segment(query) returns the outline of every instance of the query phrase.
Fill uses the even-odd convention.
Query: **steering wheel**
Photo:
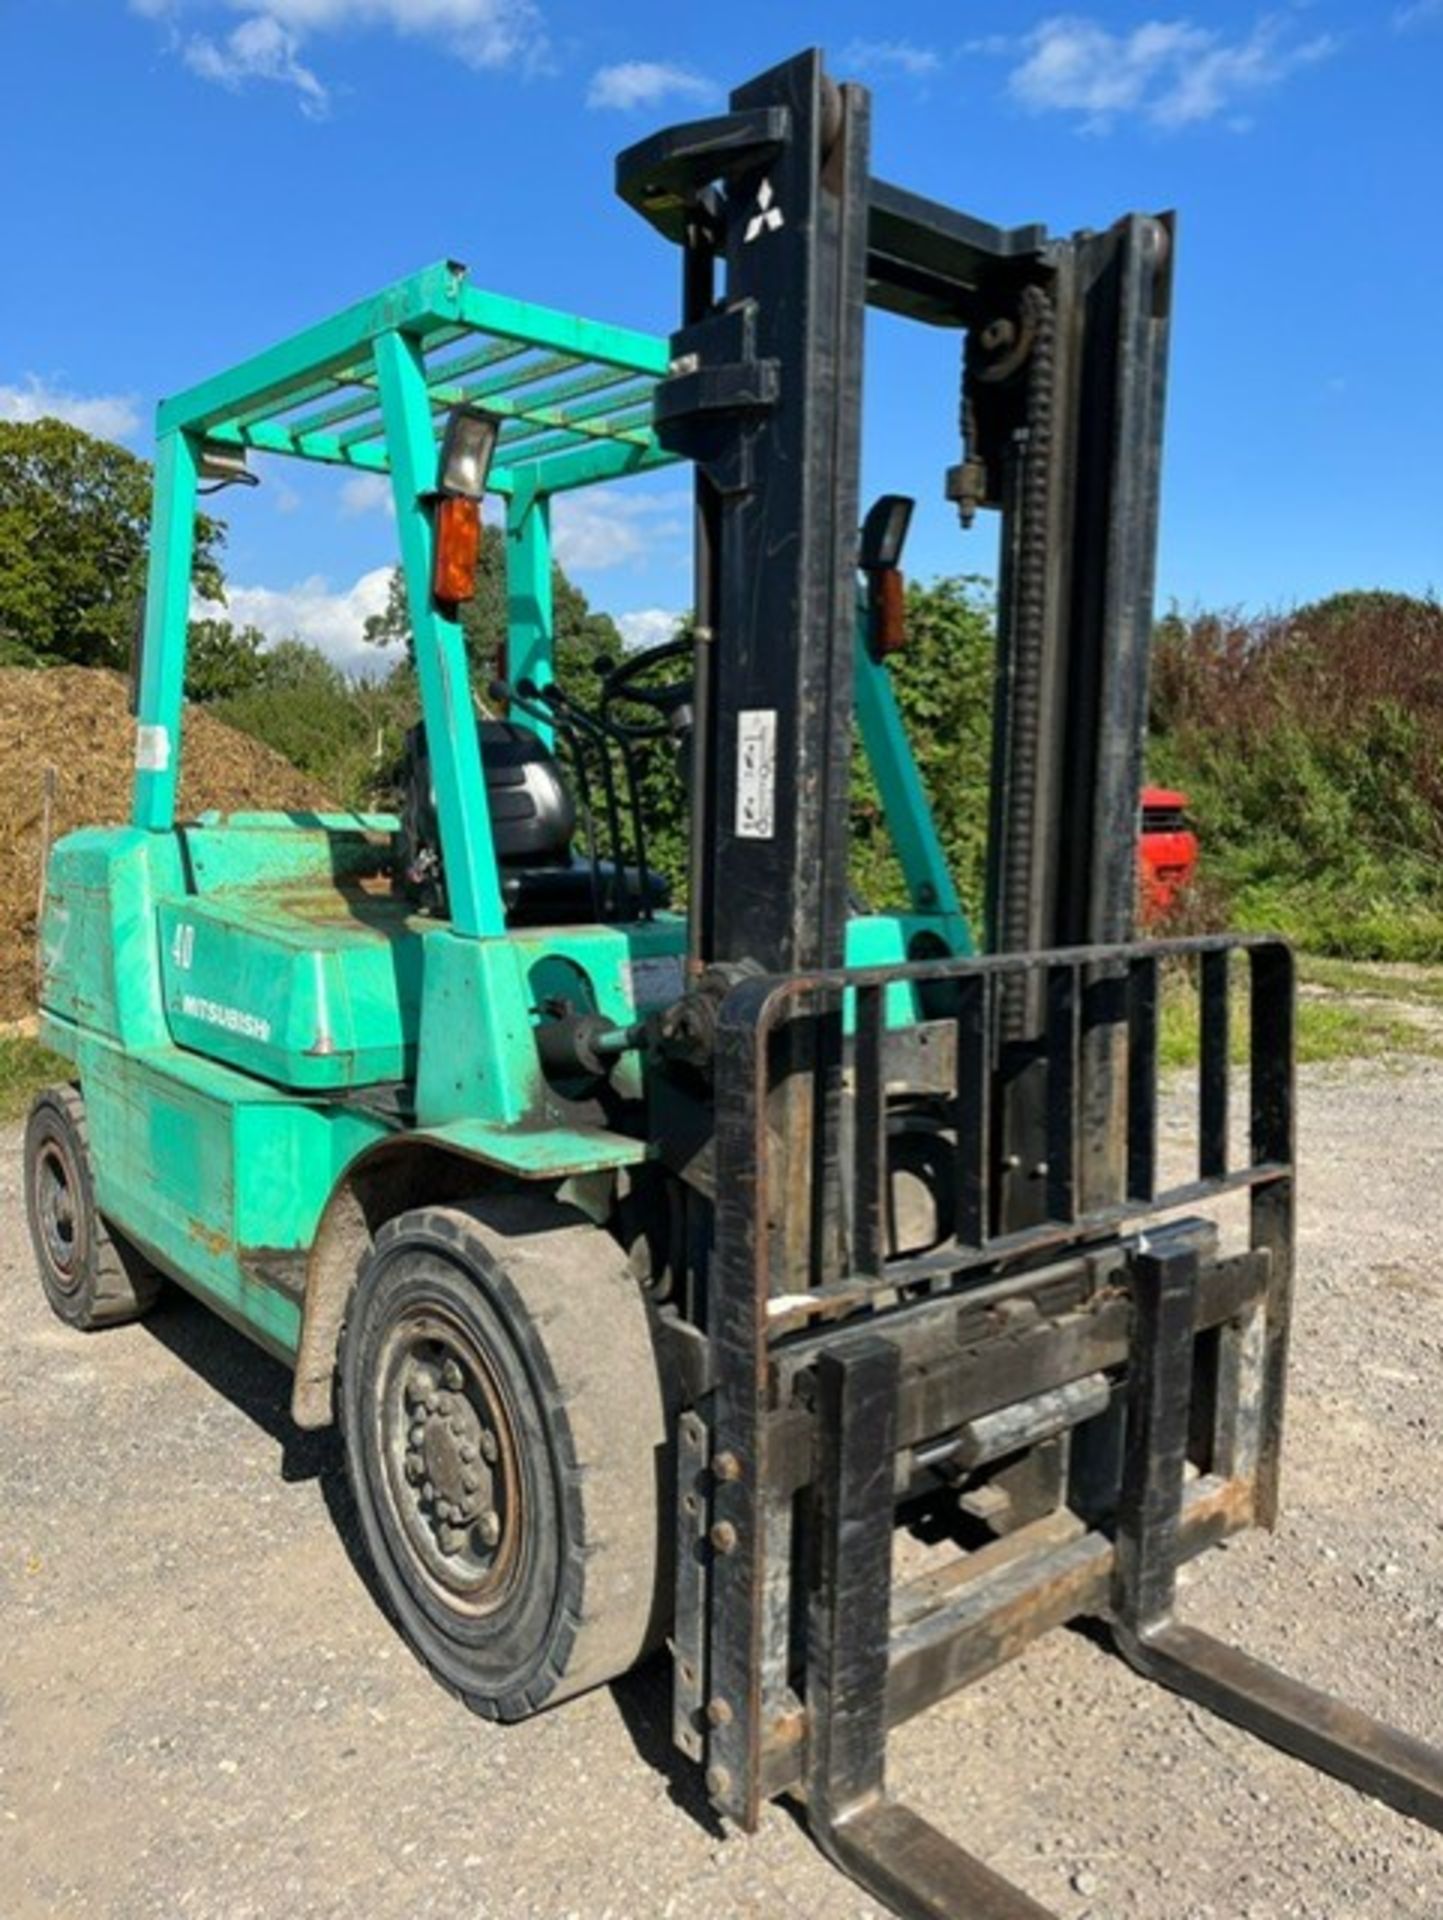
[[[686,733],[694,689],[689,671],[686,679],[655,685],[640,684],[648,672],[664,663],[691,659],[695,646],[691,636],[681,636],[626,656],[618,663],[600,666],[601,680],[600,694],[602,715],[629,739],[638,741],[677,737]],[[618,719],[610,709],[618,706],[644,709],[655,718],[645,721]]]

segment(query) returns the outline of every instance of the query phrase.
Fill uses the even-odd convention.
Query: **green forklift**
[[[1019,1917],[1044,1910],[885,1792],[887,1731],[1069,1620],[1096,1618],[1130,1664],[1412,1816],[1443,1825],[1443,1758],[1179,1620],[1174,1595],[1182,1560],[1276,1513],[1293,1266],[1293,965],[1274,939],[1135,940],[1135,861],[1174,236],[1171,218],[1138,215],[1071,237],[993,225],[873,177],[866,89],[834,83],[811,51],[739,87],[723,114],[666,129],[619,156],[619,196],[680,252],[681,326],[658,338],[483,292],[456,263],[435,265],[161,405],[130,825],[74,832],[52,850],[43,922],[42,1036],[74,1073],[35,1101],[24,1145],[29,1222],[48,1300],[77,1329],[131,1319],[175,1281],[289,1366],[298,1426],[340,1425],[363,1540],[394,1623],[437,1678],[483,1716],[516,1721],[667,1651],[674,1737],[719,1812],[751,1829],[765,1800],[790,1795],[830,1857],[901,1915]],[[267,455],[390,476],[422,707],[394,815],[176,814],[196,493]],[[958,462],[934,482],[1001,539],[988,878],[976,942],[939,842],[888,676],[907,635],[900,565],[911,500],[859,500],[864,318],[871,306],[957,340]],[[549,520],[555,495],[686,462],[695,488],[695,622],[686,636],[612,662],[585,688],[555,677]],[[1186,1166],[1158,1120],[1158,1004],[1168,969],[1196,978],[1201,1068]],[[907,897],[894,911],[864,911],[848,894],[848,790],[853,745],[872,765]],[[472,687],[458,611],[474,588],[483,494],[505,511],[508,641],[494,683]],[[674,904],[649,855],[644,756],[676,749],[687,776],[689,864]]]

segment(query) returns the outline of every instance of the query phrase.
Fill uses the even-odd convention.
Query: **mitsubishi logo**
[[[765,231],[778,231],[784,226],[784,218],[780,207],[774,204],[774,193],[769,179],[764,177],[757,192],[756,210],[748,222],[744,235],[744,243],[752,243]]]

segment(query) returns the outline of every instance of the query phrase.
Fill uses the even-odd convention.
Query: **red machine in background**
[[[1139,911],[1144,924],[1154,924],[1168,918],[1195,876],[1200,850],[1198,838],[1187,817],[1187,796],[1179,791],[1150,786],[1143,788],[1139,842]]]

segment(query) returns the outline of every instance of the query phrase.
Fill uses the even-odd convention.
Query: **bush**
[[[209,710],[220,720],[265,742],[314,778],[344,807],[365,810],[391,804],[394,773],[406,728],[416,719],[419,705],[411,669],[401,666],[383,679],[349,680],[317,651],[298,642],[284,642],[261,657],[267,670],[261,683],[210,705]]]
[[[1220,917],[1242,927],[1278,929],[1313,950],[1357,958],[1433,959],[1443,956],[1443,610],[1435,600],[1381,592],[1343,594],[1278,616],[1172,615],[1159,623],[1154,654],[1150,759],[1152,775],[1188,791]]]

